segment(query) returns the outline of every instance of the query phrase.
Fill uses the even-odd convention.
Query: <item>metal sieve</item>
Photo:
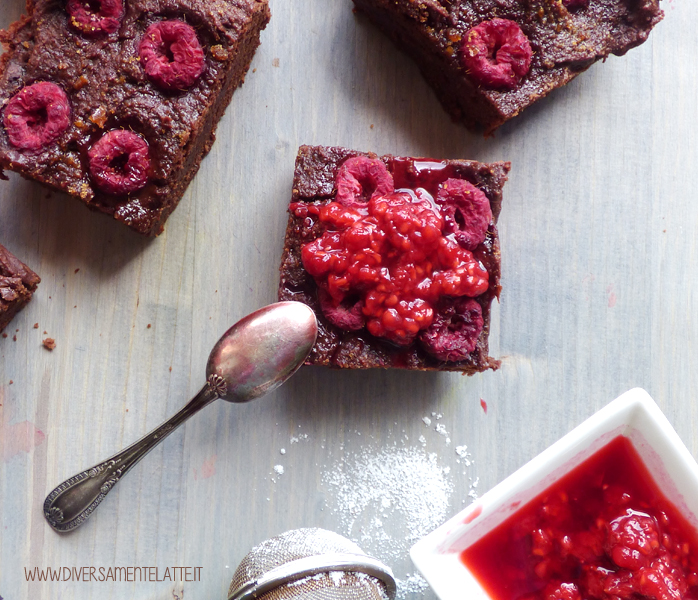
[[[253,548],[245,557],[236,570],[229,589],[228,600],[394,600],[396,592],[396,583],[391,570],[379,561],[367,555],[355,544],[341,535],[318,528],[304,528],[289,531],[266,541]]]

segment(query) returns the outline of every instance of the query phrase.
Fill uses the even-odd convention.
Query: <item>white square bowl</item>
[[[461,552],[501,523],[512,514],[617,436],[622,435],[629,439],[657,484],[667,497],[694,527],[698,528],[698,465],[666,418],[645,390],[636,388],[627,392],[606,406],[447,522],[414,545],[410,552],[412,560],[441,600],[493,600],[460,559]]]

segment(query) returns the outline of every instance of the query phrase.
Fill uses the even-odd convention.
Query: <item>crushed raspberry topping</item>
[[[342,205],[349,207],[360,207],[365,204],[375,195],[384,195],[394,190],[394,184],[393,179],[383,162],[378,159],[373,159],[363,156],[358,156],[346,160],[339,168],[336,179],[337,194],[335,200]]]
[[[567,9],[571,11],[580,10],[588,7],[589,3],[589,0],[563,0],[563,4]]]
[[[436,201],[445,219],[446,225],[444,231],[453,234],[460,245],[466,249],[473,250],[485,240],[489,224],[492,219],[492,213],[489,201],[484,192],[469,182],[461,179],[449,179],[440,186],[437,194]]]
[[[147,76],[159,87],[166,90],[183,90],[192,86],[202,74],[204,69],[204,53],[195,31],[190,25],[180,20],[168,20],[155,23],[148,27],[139,46],[139,54]]]
[[[442,305],[436,313],[431,326],[420,334],[420,340],[425,349],[439,360],[446,361],[457,361],[464,360],[476,347],[478,339],[484,327],[484,321],[480,304],[476,300],[469,298],[458,298],[453,300],[442,301]]]
[[[144,187],[147,182],[150,163],[148,143],[139,135],[127,130],[113,130],[108,132],[93,145],[88,152],[90,172],[98,188],[107,193],[117,195],[122,195],[134,192]]]
[[[466,70],[477,83],[487,88],[510,90],[515,89],[521,80],[529,71],[533,53],[528,39],[517,23],[506,19],[495,18],[481,23],[469,30],[464,37],[461,50],[462,61]]]
[[[36,150],[56,140],[70,125],[70,104],[66,94],[58,85],[48,82],[39,82],[25,87],[10,99],[4,112],[3,123],[8,135],[10,144],[17,148],[25,150]]]
[[[124,13],[122,0],[68,0],[67,11],[70,16],[70,22],[72,26],[84,34],[89,36],[113,33],[118,30]]]
[[[354,198],[369,197],[366,202],[348,206],[335,201],[320,205],[295,204],[290,207],[299,217],[313,213],[328,228],[321,237],[303,246],[301,255],[304,268],[318,283],[322,310],[329,320],[342,329],[355,330],[364,324],[371,335],[385,338],[398,345],[405,345],[414,341],[420,331],[429,328],[434,319],[434,308],[443,297],[478,296],[488,289],[488,273],[468,250],[461,247],[452,237],[444,235],[445,221],[430,196],[423,188],[398,190],[378,193],[369,186],[369,193],[357,189]],[[351,169],[357,169],[358,161],[354,161]],[[359,167],[367,170],[371,165],[365,164]]]

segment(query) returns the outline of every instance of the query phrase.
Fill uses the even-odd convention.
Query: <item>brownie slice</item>
[[[0,106],[3,114],[0,130],[0,168],[12,170],[82,200],[89,207],[110,215],[142,234],[157,235],[182,196],[215,138],[215,129],[234,91],[243,81],[270,15],[266,0],[28,0],[28,15],[10,26],[1,37],[7,50],[0,61]]]
[[[7,250],[4,246],[0,245],[0,332],[10,322],[17,312],[23,308],[30,300],[40,281],[39,276]]]
[[[658,0],[353,0],[356,7],[378,25],[402,49],[413,58],[445,109],[453,118],[473,130],[489,133],[552,90],[565,84],[599,60],[604,60],[611,54],[621,55],[646,40],[651,30],[663,17]]]
[[[491,302],[500,292],[500,253],[496,223],[501,207],[502,189],[511,165],[501,162],[488,164],[465,160],[440,160],[383,156],[335,147],[302,146],[297,155],[289,219],[280,271],[279,300],[298,300],[312,307],[318,317],[319,331],[317,342],[307,362],[338,368],[391,368],[456,371],[470,374],[498,367],[500,362],[487,355]],[[456,265],[451,258],[439,258],[442,251],[458,257],[456,262],[478,276],[477,292],[451,287],[453,273],[445,265]],[[340,255],[328,275],[318,275],[319,270]],[[345,261],[348,236],[353,235],[351,259]],[[402,329],[388,330],[392,316],[397,316]],[[354,234],[350,234],[345,224],[351,222]],[[365,258],[374,251],[382,257]],[[387,314],[394,305],[398,312]]]

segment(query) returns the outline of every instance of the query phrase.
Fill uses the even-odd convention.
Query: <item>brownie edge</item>
[[[12,319],[30,300],[40,281],[39,276],[11,253],[4,246],[0,245],[0,332]]]
[[[482,191],[489,201],[493,216],[485,240],[472,253],[489,272],[488,289],[475,299],[481,306],[484,325],[473,350],[465,360],[454,362],[440,360],[431,355],[416,341],[406,347],[397,346],[382,338],[373,337],[365,328],[358,331],[342,330],[328,321],[320,306],[317,282],[303,267],[301,255],[302,246],[322,236],[326,228],[319,221],[298,216],[290,209],[280,270],[279,300],[294,300],[303,302],[314,310],[318,318],[319,331],[318,339],[306,363],[337,368],[359,369],[376,368],[397,368],[428,371],[454,371],[470,375],[490,369],[496,370],[501,362],[488,355],[488,343],[491,301],[500,294],[500,253],[496,222],[501,209],[502,189],[511,165],[507,162],[483,163],[465,160],[411,159],[389,155],[382,156],[338,147],[300,146],[296,161],[291,203],[323,204],[334,199],[337,192],[335,181],[339,168],[347,159],[360,156],[381,160],[389,170],[401,161],[417,161],[421,164],[437,164],[457,178],[462,178]]]

